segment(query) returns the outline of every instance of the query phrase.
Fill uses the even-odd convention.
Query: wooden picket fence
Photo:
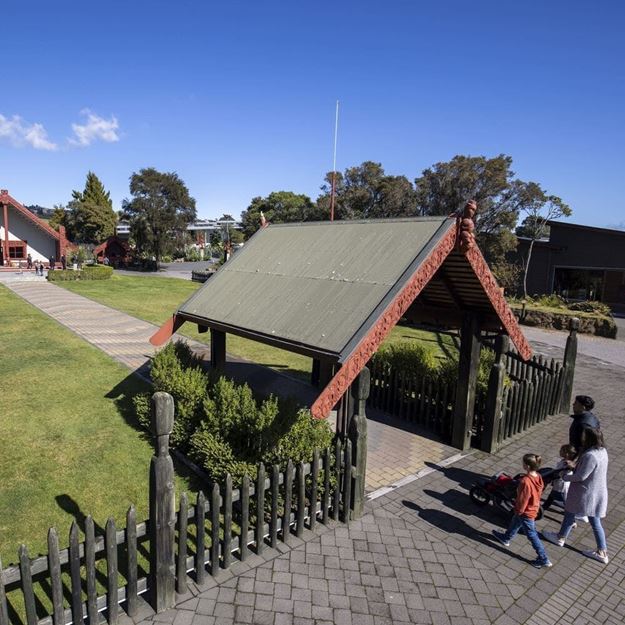
[[[440,379],[429,377],[420,377],[393,370],[389,364],[378,362],[374,359],[368,365],[371,371],[371,388],[368,404],[391,415],[424,428],[447,441],[451,439],[456,388],[450,386]],[[510,350],[504,354],[504,362],[509,382],[505,386],[502,406],[501,424],[498,431],[498,443],[525,430],[559,411],[560,399],[562,391],[564,368],[561,362],[554,359],[549,361],[540,355],[524,362],[515,350]],[[472,446],[480,447],[486,412],[486,392],[477,392],[473,428]]]
[[[526,430],[537,423],[544,421],[548,415],[558,414],[564,376],[564,368],[561,362],[552,359],[548,361],[541,356],[533,357],[530,361],[524,362],[519,358],[518,354],[509,352],[506,356],[506,367],[510,381],[504,388],[503,394],[501,424],[499,431],[499,442]]]
[[[452,416],[455,397],[455,387],[451,388],[443,380],[432,377],[419,377],[393,370],[390,365],[372,360],[368,366],[371,372],[371,385],[368,403],[371,406],[408,422],[413,423],[437,434],[446,440],[451,437]]]
[[[251,553],[262,554],[267,547],[276,548],[279,542],[289,545],[293,535],[301,537],[306,527],[313,531],[318,523],[327,524],[332,520],[349,524],[352,504],[352,443],[337,440],[334,448],[315,452],[311,463],[288,463],[284,469],[274,466],[267,472],[261,463],[254,482],[244,475],[240,488],[234,489],[229,475],[222,484],[213,483],[206,495],[200,491],[194,504],[190,504],[186,492],[181,495],[176,516],[176,533],[175,583],[178,594],[186,592],[190,573],[195,583],[202,585],[208,573],[213,576],[230,567],[236,560],[245,561]],[[154,606],[153,577],[150,573],[150,520],[137,524],[133,507],[127,513],[125,530],[118,530],[112,518],[107,522],[103,537],[96,534],[93,520],[87,516],[82,541],[76,521],[71,526],[68,549],[60,549],[56,529],[49,529],[47,556],[31,559],[25,546],[19,548],[19,564],[0,571],[0,625],[67,625],[98,624],[103,619],[112,625],[118,622],[121,606],[131,618],[137,613],[139,596],[146,592]]]

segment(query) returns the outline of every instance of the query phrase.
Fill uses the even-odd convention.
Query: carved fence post
[[[348,431],[348,436],[352,444],[352,464],[355,468],[352,500],[353,518],[359,518],[363,514],[365,495],[365,485],[367,454],[367,443],[368,439],[367,432],[366,403],[370,390],[370,370],[365,366],[352,384],[351,391],[354,402],[355,413],[351,418]]]
[[[509,348],[509,338],[505,335],[496,336],[495,345],[495,359],[490,372],[487,391],[484,426],[481,441],[481,450],[491,453],[497,450],[499,446],[499,433],[502,420],[502,406],[504,386],[506,371],[504,360],[506,354]]]
[[[151,458],[150,471],[149,515],[150,539],[150,583],[153,608],[158,613],[175,606],[175,562],[174,553],[175,531],[174,473],[173,462],[169,452],[169,437],[172,431],[174,422],[174,400],[168,393],[158,392],[152,396],[151,407],[151,428],[155,438],[155,455]]]
[[[564,369],[563,374],[563,380],[560,404],[560,412],[569,412],[573,387],[574,376],[578,343],[577,334],[580,322],[579,318],[572,318],[569,323],[569,335],[567,339],[564,356],[563,365]]]

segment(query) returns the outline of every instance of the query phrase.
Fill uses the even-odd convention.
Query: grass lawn
[[[100,281],[65,282],[55,283],[64,288],[144,320],[160,325],[175,312],[179,305],[194,293],[201,285],[193,282],[176,278],[163,278],[155,276],[136,276],[114,275],[110,280]],[[311,359],[306,357],[232,335],[227,336],[227,349],[229,353],[251,361],[284,371],[304,379],[309,379],[312,363]],[[442,358],[456,349],[453,338],[447,334],[432,332],[406,326],[395,326],[386,342],[395,342],[403,340],[417,340],[429,346]],[[186,324],[179,330],[180,334],[204,343],[210,343],[210,333],[198,334],[196,325]]]
[[[122,366],[25,302],[0,285],[0,341],[2,357],[2,391],[0,395],[0,413],[2,417],[2,435],[0,439],[0,552],[3,566],[17,561],[17,549],[22,542],[28,546],[31,557],[47,552],[46,539],[49,526],[57,527],[62,546],[67,546],[70,523],[90,513],[99,527],[103,527],[108,517],[113,516],[120,527],[125,526],[125,514],[129,504],[136,504],[138,521],[147,518],[148,494],[148,474],[152,447],[145,433],[136,427],[129,409],[129,397],[147,389],[147,385]],[[182,471],[177,470],[176,491],[194,490]]]

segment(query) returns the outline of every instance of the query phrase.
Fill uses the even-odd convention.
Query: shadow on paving
[[[444,531],[451,534],[456,534],[475,542],[485,545],[522,562],[527,563],[531,561],[510,551],[498,543],[491,534],[480,531],[470,525],[460,518],[438,509],[432,508],[425,508],[410,500],[402,500],[402,504],[407,508],[416,512],[421,519],[440,530]]]

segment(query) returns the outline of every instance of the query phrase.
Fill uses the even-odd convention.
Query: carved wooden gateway
[[[313,373],[322,389],[310,410],[316,418],[327,418],[395,325],[404,317],[411,321],[461,329],[460,370],[454,412],[452,444],[462,449],[470,445],[481,331],[509,336],[523,360],[531,357],[531,349],[519,327],[475,241],[473,219],[477,206],[469,201],[464,210],[449,217],[279,224],[263,228],[171,317],[151,339],[153,345],[162,345],[184,321],[196,323],[201,331],[211,330],[211,350],[213,367],[224,364],[227,332],[308,356],[314,359]]]

